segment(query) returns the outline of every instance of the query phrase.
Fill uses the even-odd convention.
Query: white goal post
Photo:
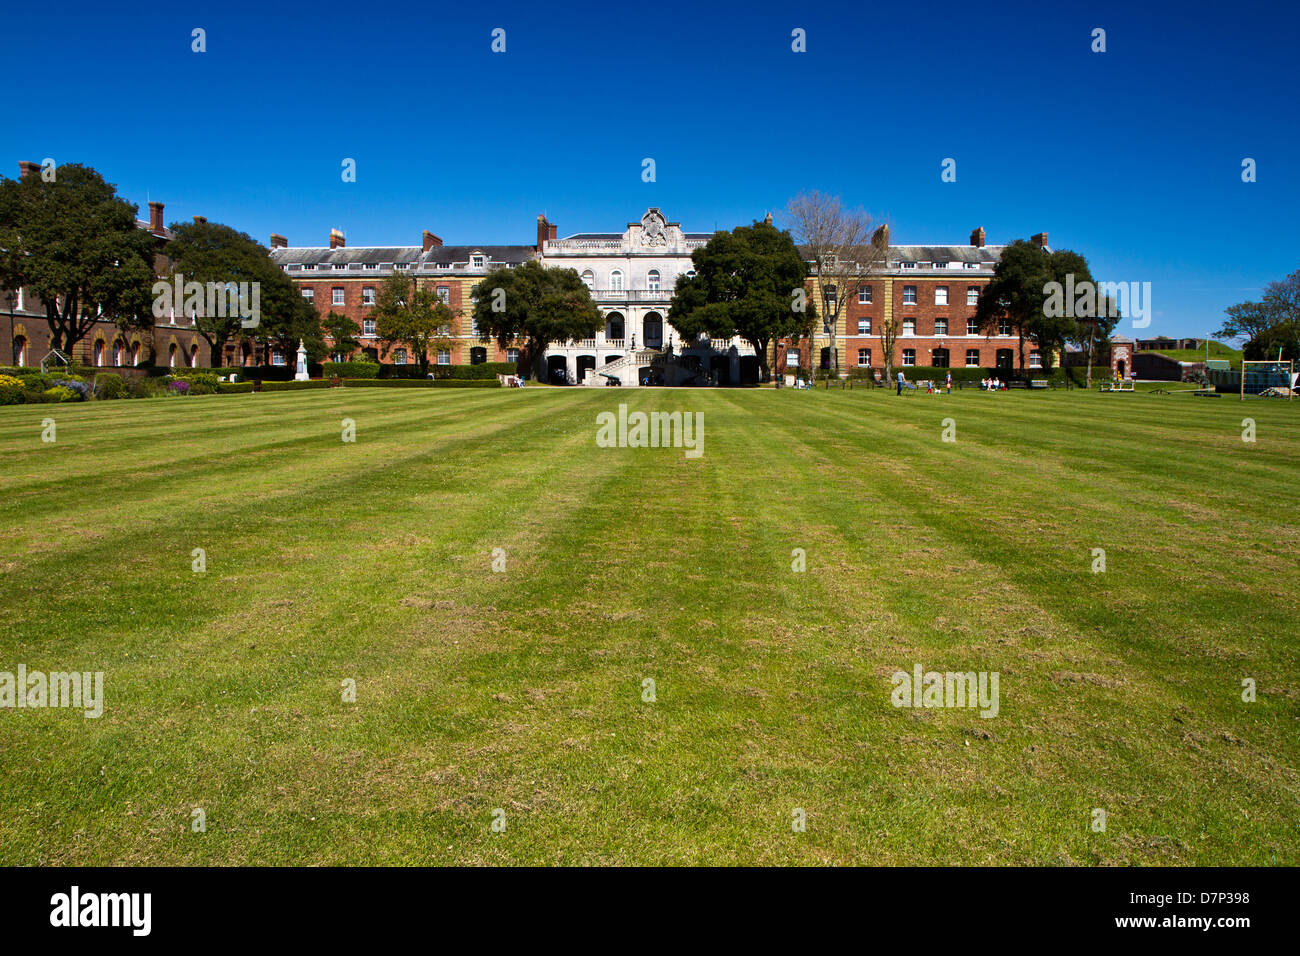
[[[1295,368],[1293,360],[1243,360],[1241,375],[1241,399],[1248,396],[1259,397],[1283,397],[1290,399],[1294,395],[1297,385]]]

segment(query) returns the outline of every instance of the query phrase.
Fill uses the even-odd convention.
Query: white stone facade
[[[692,272],[691,253],[712,238],[710,233],[684,233],[678,223],[669,222],[657,208],[650,208],[638,222],[630,223],[623,233],[586,233],[544,242],[540,259],[546,267],[573,268],[588,286],[595,303],[605,317],[605,324],[592,339],[551,345],[546,352],[548,375],[562,374],[569,383],[604,384],[607,380],[601,373],[617,378],[622,386],[641,385],[640,368],[646,368],[654,354],[646,350],[671,350],[680,357],[683,344],[666,319],[678,275]],[[754,355],[748,344],[739,340],[713,343],[714,349],[730,354],[733,366],[741,355]],[[713,350],[693,347],[685,351],[706,356],[717,355]]]

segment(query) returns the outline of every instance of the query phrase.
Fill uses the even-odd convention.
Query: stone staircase
[[[581,384],[585,386],[604,386],[607,381],[600,373],[617,376],[624,384],[639,385],[639,369],[661,363],[664,355],[662,349],[644,348],[623,356],[609,363],[587,371]]]

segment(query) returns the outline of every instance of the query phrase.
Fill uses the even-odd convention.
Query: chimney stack
[[[551,237],[550,224],[544,215],[537,216],[537,248],[540,252],[544,243]]]
[[[30,174],[39,174],[39,164],[31,161],[19,161],[20,179]]]
[[[164,231],[164,203],[151,200],[148,204],[149,208],[149,219],[151,232],[160,233]]]
[[[873,244],[884,248],[888,248],[890,239],[890,232],[888,224],[883,224],[877,228],[873,234],[872,241]]]
[[[1049,233],[1043,232],[1031,237],[1031,242],[1032,242],[1042,248],[1047,248],[1048,234]]]
[[[424,230],[422,236],[422,248],[424,252],[428,252],[431,248],[443,246],[443,240],[438,236],[427,230]]]
[[[281,248],[287,248],[287,238],[278,234],[271,234],[270,239],[270,244],[272,249]]]
[[[981,227],[977,227],[971,234],[970,241],[970,245],[974,247],[978,247],[982,248],[985,244],[985,230]]]
[[[551,240],[557,239],[557,234],[558,226],[554,224],[549,224],[549,234],[548,238]]]
[[[340,230],[331,228],[329,249],[344,248],[346,244],[345,238]]]

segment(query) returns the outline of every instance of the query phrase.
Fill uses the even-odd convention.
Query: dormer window
[[[485,256],[481,254],[476,254],[471,256],[471,267],[475,269],[481,269],[485,267]]]

